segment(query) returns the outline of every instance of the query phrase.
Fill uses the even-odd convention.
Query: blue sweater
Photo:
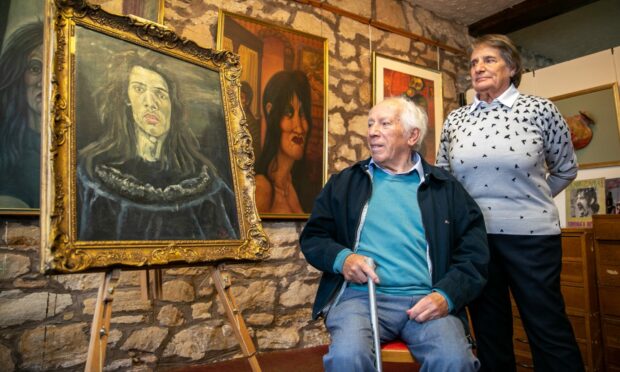
[[[373,193],[369,202],[366,218],[361,233],[359,244],[356,253],[373,258],[376,265],[376,272],[380,279],[377,289],[379,293],[408,296],[427,294],[431,292],[431,281],[426,254],[427,245],[419,207],[417,200],[417,194],[420,178],[416,170],[405,174],[389,175],[377,167],[373,173]],[[366,284],[350,283],[351,288],[366,290]],[[395,204],[395,200],[402,201]]]

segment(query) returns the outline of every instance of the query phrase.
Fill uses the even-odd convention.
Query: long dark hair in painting
[[[87,172],[92,175],[93,165],[100,162],[105,163],[120,164],[137,156],[136,129],[131,107],[127,95],[130,74],[133,68],[137,66],[156,72],[166,81],[171,104],[170,130],[162,147],[161,160],[161,170],[168,171],[172,170],[179,172],[184,177],[198,172],[203,164],[208,164],[215,172],[215,168],[211,163],[200,151],[199,144],[187,121],[186,111],[180,96],[179,85],[174,77],[174,74],[165,62],[165,58],[149,51],[129,51],[117,55],[112,63],[107,76],[106,83],[95,94],[95,104],[98,109],[99,120],[104,127],[104,131],[101,138],[82,149],[80,155],[84,162]]]
[[[42,97],[42,67],[41,49],[43,38],[43,26],[41,22],[33,22],[20,27],[10,35],[0,58],[0,172],[3,176],[4,181],[0,183],[0,197],[3,197],[3,206],[8,199],[11,206],[39,208],[39,180],[40,124]]]
[[[201,152],[200,145],[190,126],[172,66],[165,56],[145,50],[117,53],[110,65],[103,84],[93,95],[98,115],[97,124],[82,122],[77,123],[78,131],[100,130],[100,135],[78,152],[78,237],[82,240],[163,240],[194,239],[205,240],[239,238],[238,218],[232,186],[223,181],[213,163]]]
[[[283,137],[286,133],[282,130],[284,119],[300,114],[300,120],[305,120],[305,131],[302,135],[304,139],[297,139],[298,143],[303,141],[302,157],[295,160],[291,169],[292,183],[304,213],[308,213],[312,206],[312,196],[307,196],[307,184],[305,176],[306,149],[313,127],[311,112],[311,88],[307,77],[302,71],[294,70],[286,70],[275,73],[268,82],[263,92],[262,107],[266,120],[266,133],[262,152],[257,162],[256,169],[257,174],[264,175],[269,181],[274,189],[274,195],[277,190],[277,186],[272,176],[282,165],[278,163],[278,153],[286,152],[287,138]],[[293,112],[293,105],[297,105],[298,114]]]

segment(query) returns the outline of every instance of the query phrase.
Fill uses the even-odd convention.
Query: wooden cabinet
[[[561,289],[566,305],[566,312],[573,328],[578,345],[582,355],[586,371],[601,371],[603,354],[602,349],[602,337],[600,325],[600,316],[596,280],[596,272],[592,229],[562,229],[562,247],[563,253],[561,279]],[[528,342],[518,311],[513,302],[514,326],[514,334],[513,339],[518,371],[533,371],[533,364]]]
[[[593,228],[594,232],[598,286],[603,334],[603,341],[606,371],[620,371],[620,215],[595,215],[593,219]]]

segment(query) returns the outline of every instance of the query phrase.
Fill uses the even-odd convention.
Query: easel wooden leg
[[[221,274],[220,269],[224,269],[224,265],[220,265],[212,271],[212,277],[218,293],[218,295],[225,309],[228,318],[234,330],[235,335],[241,346],[242,351],[244,355],[248,360],[253,372],[262,372],[256,356],[256,351],[243,319],[238,309],[231,292],[230,287],[230,281],[228,277]]]
[[[154,299],[162,299],[162,274],[161,269],[144,269],[140,274],[141,296],[142,300],[146,301]]]
[[[95,307],[91,329],[91,334],[85,370],[87,372],[98,372],[103,371],[107,341],[109,335],[113,296],[115,287],[120,275],[120,269],[114,269],[103,274],[103,282],[99,289],[97,300]]]

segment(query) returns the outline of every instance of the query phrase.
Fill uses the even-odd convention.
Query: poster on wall
[[[605,196],[605,178],[597,178],[595,179],[577,180],[572,182],[565,191],[566,203],[566,213],[567,227],[578,228],[583,228],[592,227],[592,215],[605,214],[606,197]]]
[[[388,97],[403,96],[411,100],[425,110],[428,116],[428,131],[422,147],[419,151],[429,163],[434,164],[439,142],[439,138],[443,121],[442,72],[418,66],[374,52],[373,57],[373,105]]]
[[[218,49],[229,50],[239,55],[242,68],[241,83],[241,97],[247,125],[252,137],[256,176],[256,201],[258,210],[262,218],[308,218],[315,198],[320,191],[325,180],[326,140],[327,40],[321,37],[226,12],[220,10],[217,43]]]
[[[612,83],[560,96],[550,98],[558,108],[567,122],[571,133],[571,139],[575,149],[580,169],[614,166],[620,165],[620,97],[617,83]]]
[[[43,96],[42,85],[43,57],[42,47],[43,43],[43,0],[20,1],[16,0],[1,0],[0,5],[0,172],[2,178],[0,185],[0,214],[38,214],[40,203],[40,147],[41,117]]]
[[[256,210],[253,195],[252,153],[248,132],[240,125],[244,117],[240,104],[240,66],[233,53],[205,49],[156,24],[111,14],[82,0],[58,0],[54,5],[52,76],[46,76],[48,86],[55,82],[50,108],[53,113],[49,131],[44,132],[44,148],[48,153],[43,180],[44,190],[41,209],[42,251],[42,271],[49,273],[103,270],[109,267],[141,267],[204,263],[226,260],[257,260],[266,256],[268,242]]]
[[[610,179],[605,179],[605,192],[606,200],[605,198],[606,212],[608,214],[620,214],[620,178],[612,178]]]

